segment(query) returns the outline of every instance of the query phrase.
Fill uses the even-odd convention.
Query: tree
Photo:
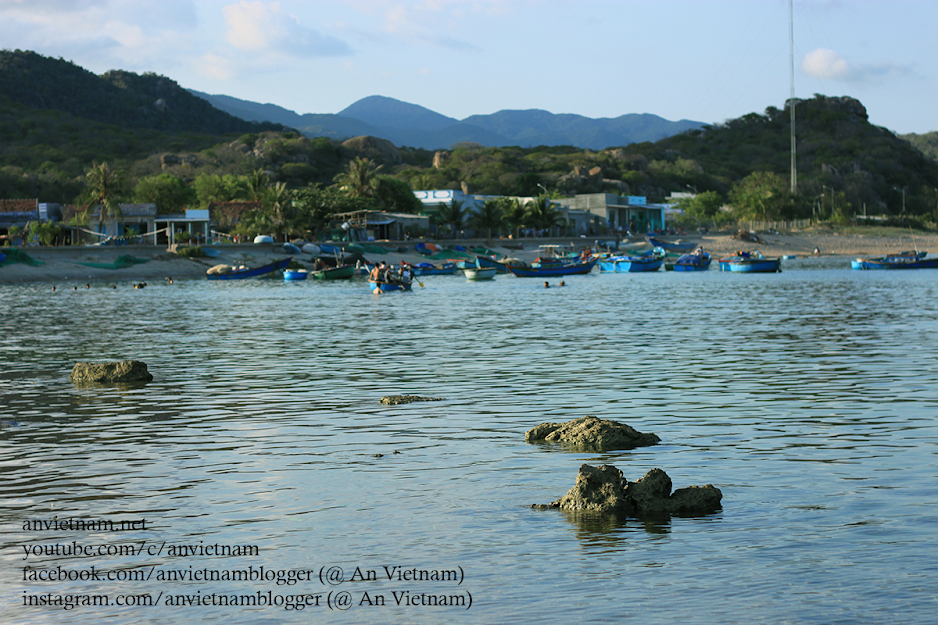
[[[551,230],[556,227],[562,227],[566,225],[565,221],[561,213],[554,208],[549,198],[545,196],[536,199],[528,201],[526,205],[527,215],[526,224],[538,230]]]
[[[730,200],[734,207],[734,211],[738,219],[767,220],[775,220],[789,204],[789,183],[780,175],[773,172],[756,171],[746,177],[730,191]]]
[[[275,237],[290,232],[297,226],[296,219],[296,212],[293,208],[292,193],[282,181],[270,187],[265,193],[262,199],[264,212],[269,216],[267,221],[271,224]]]
[[[178,213],[196,201],[196,191],[179,178],[171,174],[165,173],[157,176],[142,178],[133,189],[132,196],[135,202],[142,203],[155,203],[159,214],[167,214]]]
[[[122,214],[119,205],[119,196],[122,185],[122,177],[119,171],[110,168],[106,162],[100,164],[95,162],[86,174],[86,197],[89,208],[95,205],[99,206],[99,229],[101,229],[107,217],[118,217]]]
[[[507,208],[504,213],[504,220],[516,238],[518,236],[520,228],[524,226],[527,218],[527,210],[520,200],[516,199],[510,200]]]
[[[409,183],[405,181],[389,176],[377,176],[376,197],[384,209],[391,212],[414,214],[420,213],[423,209],[423,204],[416,197]]]
[[[196,178],[193,184],[199,204],[202,208],[207,208],[210,202],[226,202],[234,200],[249,200],[253,198],[248,188],[247,177],[228,174],[223,176],[217,175],[202,174]]]
[[[456,238],[456,233],[463,225],[465,218],[465,211],[463,203],[458,200],[453,200],[450,205],[442,204],[441,202],[437,217],[441,225],[451,225],[452,238]]]
[[[718,192],[712,191],[706,191],[693,197],[680,199],[678,203],[678,207],[683,210],[685,216],[698,220],[704,220],[711,219],[717,215],[724,201]]]
[[[259,169],[256,169],[246,176],[246,185],[249,199],[256,201],[261,200],[264,193],[270,185],[270,177],[267,172]]]
[[[333,180],[343,192],[354,197],[373,197],[377,194],[378,178],[377,174],[384,166],[374,164],[373,160],[358,156],[349,163],[346,171],[335,176]]]
[[[469,223],[471,227],[477,230],[486,232],[486,237],[491,237],[493,230],[498,231],[504,223],[504,202],[500,200],[486,200],[478,212],[469,217]]]

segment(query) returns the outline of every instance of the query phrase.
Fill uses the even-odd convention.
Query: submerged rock
[[[438,397],[438,398],[415,396],[417,395],[393,395],[391,396],[386,396],[381,398],[380,403],[386,405],[396,405],[424,401],[440,401],[444,398]]]
[[[563,510],[600,513],[637,517],[650,517],[673,514],[684,515],[706,514],[721,509],[722,492],[711,484],[679,489],[671,493],[672,482],[663,470],[656,468],[647,472],[645,476],[634,482],[629,482],[617,467],[610,465],[593,466],[582,464],[578,472],[575,485],[564,496],[548,505],[535,505],[536,508],[559,508]]]
[[[560,442],[576,447],[600,450],[631,449],[637,447],[654,445],[661,441],[654,433],[642,433],[625,424],[592,416],[586,416],[564,423],[543,423],[526,432],[525,437],[526,442]]]
[[[74,383],[99,383],[103,384],[114,383],[152,382],[153,376],[148,371],[146,364],[140,361],[127,360],[118,362],[106,363],[97,363],[79,362],[75,364],[68,379]]]

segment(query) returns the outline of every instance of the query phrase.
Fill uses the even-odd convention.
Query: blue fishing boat
[[[650,235],[646,235],[645,240],[655,247],[659,247],[668,252],[679,254],[683,254],[690,253],[699,246],[698,242],[685,242],[679,241],[669,242]]]
[[[698,250],[693,253],[682,255],[673,265],[673,270],[686,272],[691,271],[704,271],[709,270],[711,259],[710,254],[702,250]]]
[[[285,281],[299,281],[306,280],[309,274],[308,270],[302,269],[298,270],[284,270],[283,277]]]
[[[773,273],[781,271],[781,259],[777,257],[765,257],[760,251],[755,250],[751,252],[737,252],[730,256],[719,259],[718,264],[721,271],[748,273]]]
[[[600,271],[608,273],[625,273],[658,271],[664,263],[665,258],[667,254],[662,248],[657,247],[647,253],[631,255],[615,256],[599,260]]]
[[[488,257],[480,255],[476,257],[476,262],[480,267],[485,268],[493,267],[496,269],[496,273],[501,274],[509,274],[508,266],[504,263],[500,262]]]
[[[370,289],[373,291],[379,288],[382,292],[397,291],[412,291],[412,283],[397,283],[379,282],[369,281]]]
[[[538,277],[536,278],[584,274],[589,273],[597,263],[598,258],[594,257],[586,261],[568,263],[560,261],[543,261],[526,266],[508,265],[509,272],[518,277]]]
[[[868,270],[887,269],[933,269],[938,268],[938,257],[927,258],[927,252],[907,251],[881,257],[869,258],[859,258],[851,261],[851,265],[852,269]]]
[[[431,263],[424,262],[413,265],[414,274],[419,276],[434,275],[453,275],[457,272],[458,268],[457,264],[453,262],[449,262],[439,265],[435,265]]]
[[[206,277],[210,280],[234,280],[243,279],[260,276],[285,269],[289,264],[293,257],[288,257],[269,264],[253,268],[233,269],[229,271],[220,273],[208,273]]]

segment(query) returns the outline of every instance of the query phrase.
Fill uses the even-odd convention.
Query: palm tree
[[[377,165],[370,159],[362,157],[357,157],[349,163],[347,171],[336,175],[333,180],[344,192],[353,197],[372,197],[377,193],[378,179],[378,173],[384,165]]]
[[[269,216],[275,235],[279,235],[294,227],[294,214],[292,196],[292,192],[289,190],[284,182],[280,182],[269,188],[265,197],[266,212]]]
[[[264,192],[270,185],[270,178],[269,173],[258,168],[246,176],[247,180],[248,193],[252,201],[260,201]]]
[[[482,206],[479,211],[471,216],[469,221],[473,228],[486,231],[487,238],[491,238],[493,229],[497,231],[504,224],[504,215],[503,202],[499,200],[488,200]]]
[[[537,230],[550,230],[556,227],[563,227],[566,223],[561,213],[554,208],[549,198],[545,196],[541,196],[535,200],[528,200],[527,207],[528,218],[526,223]]]
[[[515,237],[517,237],[520,229],[525,223],[527,219],[527,210],[520,200],[516,198],[511,200],[504,214],[504,221],[510,228]]]
[[[456,231],[462,227],[465,219],[465,210],[462,202],[458,200],[453,200],[449,206],[441,203],[439,208],[438,217],[441,224],[446,225],[451,225],[452,229],[452,238],[456,238]]]
[[[122,215],[118,200],[122,182],[120,172],[109,167],[107,163],[100,163],[94,162],[91,169],[86,173],[86,190],[89,210],[94,205],[99,205],[99,230],[101,230],[107,217],[118,217]]]

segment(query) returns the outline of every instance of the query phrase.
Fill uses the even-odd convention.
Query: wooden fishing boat
[[[698,247],[699,242],[667,241],[646,234],[645,240],[655,247],[660,247],[666,251],[681,254],[689,253]]]
[[[705,271],[709,270],[711,259],[710,254],[699,249],[696,253],[682,255],[673,265],[673,270],[686,272],[693,271]]]
[[[758,249],[751,252],[737,252],[730,256],[719,259],[718,263],[720,271],[738,272],[745,273],[773,273],[781,271],[781,259],[777,257],[765,257]]]
[[[644,254],[608,257],[599,260],[600,271],[607,273],[622,273],[656,271],[660,269],[664,262],[667,253],[660,247],[656,247],[651,252]]]
[[[568,263],[560,261],[542,261],[526,266],[508,265],[509,272],[518,277],[532,277],[539,278],[583,274],[589,273],[597,263],[598,257],[593,257],[586,261]]]
[[[234,280],[243,279],[260,276],[285,269],[289,264],[293,257],[288,257],[262,266],[252,268],[234,269],[226,272],[212,273],[207,273],[208,280]]]
[[[492,267],[496,269],[496,273],[501,274],[509,274],[508,265],[488,257],[480,255],[476,257],[476,263],[483,268]]]
[[[283,277],[285,281],[299,281],[306,280],[309,275],[308,271],[304,269],[300,269],[298,270],[284,270]]]
[[[349,279],[354,276],[356,267],[353,265],[345,265],[337,267],[323,269],[311,272],[311,277],[315,280],[326,280]]]
[[[468,267],[463,270],[467,279],[475,281],[490,280],[496,276],[497,270],[493,267],[487,267],[483,268],[477,267]]]
[[[453,262],[449,262],[438,265],[425,262],[413,265],[414,274],[418,276],[435,275],[454,275],[458,269],[457,264]]]
[[[881,257],[867,258],[858,258],[850,262],[852,269],[868,270],[889,269],[933,269],[938,268],[938,257],[927,258],[927,252],[907,251]]]

